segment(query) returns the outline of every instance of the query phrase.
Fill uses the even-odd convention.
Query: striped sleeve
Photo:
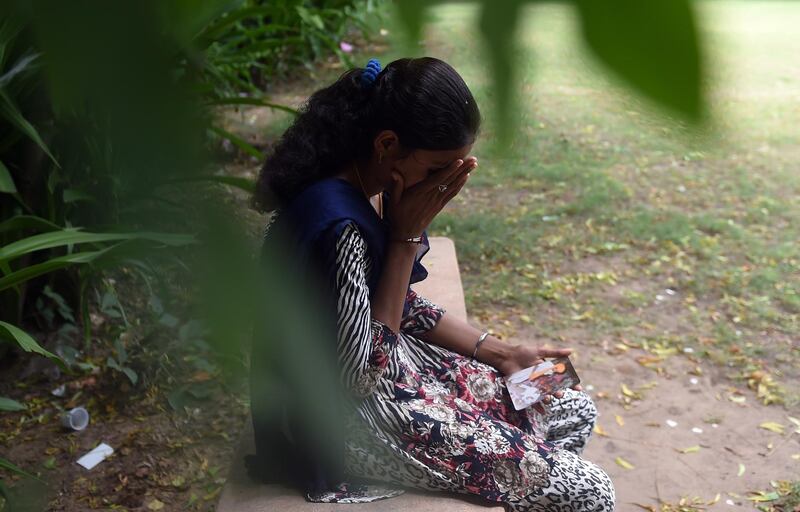
[[[336,243],[336,283],[338,336],[338,355],[343,383],[359,397],[365,397],[373,392],[389,362],[390,355],[397,344],[398,335],[382,322],[371,317],[371,308],[367,281],[366,244],[354,223],[348,223],[344,228]]]
[[[401,320],[400,330],[406,333],[416,336],[421,336],[434,327],[447,310],[445,308],[434,303],[409,288],[407,294],[406,300],[409,304],[409,313]]]

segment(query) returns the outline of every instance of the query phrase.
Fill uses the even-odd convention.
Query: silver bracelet
[[[476,355],[479,345],[484,342],[485,338],[489,335],[489,331],[485,331],[480,337],[477,342],[473,353],[472,357],[474,360]]]

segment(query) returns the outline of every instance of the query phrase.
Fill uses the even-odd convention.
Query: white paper
[[[76,461],[78,464],[89,470],[90,470],[114,452],[113,448],[103,442],[92,450]]]

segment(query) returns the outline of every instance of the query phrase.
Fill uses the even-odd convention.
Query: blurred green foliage
[[[88,264],[95,270],[133,261],[146,269],[157,248],[192,244],[203,227],[197,224],[196,210],[208,211],[185,185],[191,181],[215,181],[252,191],[252,182],[219,174],[214,152],[217,137],[227,138],[241,149],[260,158],[260,151],[214,124],[215,106],[253,104],[294,112],[292,108],[266,101],[260,92],[269,81],[285,78],[289,71],[333,52],[352,65],[338,46],[339,36],[352,24],[366,31],[365,13],[374,8],[373,1],[279,2],[218,0],[201,2],[138,2],[127,4],[81,2],[77,5],[43,1],[5,3],[0,18],[0,154],[0,241],[4,247],[0,259],[4,276],[0,280],[1,320],[21,324],[31,303],[24,295],[33,278],[67,267]],[[79,274],[71,285],[84,291],[89,272]],[[38,280],[32,288],[41,289],[45,280]]]
[[[141,274],[148,286],[168,280],[171,284],[151,291],[149,303],[163,329],[176,328],[176,341],[161,349],[207,346],[219,352],[221,362],[243,367],[243,350],[257,311],[272,311],[269,301],[284,300],[282,291],[253,276],[262,276],[248,237],[231,205],[223,202],[215,183],[252,190],[252,182],[219,173],[221,137],[260,159],[260,151],[215,125],[218,106],[254,104],[294,112],[291,107],[275,104],[261,96],[265,85],[332,53],[353,65],[337,46],[341,34],[352,26],[367,30],[366,15],[375,6],[372,0],[291,1],[227,0],[162,2],[146,0],[122,3],[34,1],[8,1],[0,5],[0,340],[0,359],[12,348],[53,358],[65,371],[82,372],[97,369],[92,362],[81,361],[76,327],[82,324],[85,349],[92,335],[88,303],[94,291],[101,313],[129,324],[121,303],[104,277],[122,269]],[[143,380],[130,363],[139,347],[123,344],[121,336],[103,341],[109,354],[104,365],[134,385]],[[162,294],[191,289],[193,303],[185,305],[204,325],[194,328],[171,315],[164,305],[185,299]],[[196,360],[197,369],[214,370],[215,364]],[[55,347],[42,347],[43,338],[55,339]],[[17,467],[0,458],[6,470]],[[58,329],[58,337],[40,336]],[[313,320],[304,324],[313,331]]]
[[[705,120],[707,103],[703,87],[703,46],[698,34],[695,10],[690,0],[659,0],[651,2],[632,0],[565,0],[579,12],[586,48],[606,65],[609,72],[630,88],[652,101],[667,114],[696,127]],[[497,155],[509,149],[520,126],[520,99],[517,94],[522,76],[514,70],[530,57],[520,51],[517,42],[518,21],[521,17],[520,9],[538,0],[475,0],[471,2],[454,2],[450,0],[403,0],[395,2],[397,17],[405,31],[404,52],[408,57],[419,54],[425,20],[429,18],[427,9],[438,4],[451,3],[474,3],[480,6],[478,29],[492,73],[491,79],[494,92],[493,116],[497,126],[497,138],[493,141]]]

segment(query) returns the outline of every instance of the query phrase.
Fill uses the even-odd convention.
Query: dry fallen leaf
[[[593,432],[601,436],[608,436],[608,433],[602,429],[602,428],[599,424],[595,424],[594,429],[593,427]]]
[[[761,491],[749,491],[754,495],[746,498],[751,501],[760,502],[767,502],[776,500],[780,498],[780,493],[773,491],[769,492]]]
[[[738,477],[740,477],[744,474],[745,470],[745,465],[741,463],[739,463],[739,468],[737,474]]]
[[[733,395],[731,394],[727,396],[729,400],[735,403],[741,404],[745,403],[746,399],[746,397],[742,395]]]
[[[711,500],[707,502],[707,505],[712,505],[716,503],[720,500],[721,496],[721,494],[719,493],[717,493],[714,499]]]
[[[781,424],[774,422],[764,422],[759,425],[759,427],[779,434],[783,435],[784,433],[785,426]]]
[[[636,468],[632,464],[625,460],[620,457],[616,457],[615,461],[618,465],[626,469],[632,469]]]
[[[150,510],[156,511],[161,510],[165,507],[164,503],[157,499],[153,499],[152,501],[147,504],[147,508]]]
[[[622,383],[621,386],[622,393],[626,396],[630,398],[634,398],[637,399],[642,397],[638,394],[639,393],[634,392],[624,383]]]
[[[620,415],[616,414],[615,415],[615,419],[618,425],[620,426],[624,426],[624,420]]]
[[[656,356],[649,355],[647,356],[640,356],[635,359],[641,365],[647,367],[658,363],[664,360],[663,358]]]
[[[678,452],[686,454],[687,453],[692,453],[697,452],[701,449],[699,445],[695,445],[690,447],[682,449],[676,449]]]

